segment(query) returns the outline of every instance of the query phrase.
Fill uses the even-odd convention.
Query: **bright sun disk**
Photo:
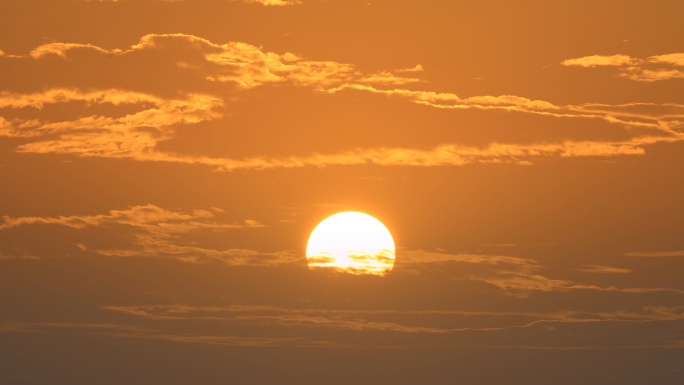
[[[322,221],[311,233],[307,246],[306,253],[309,269],[326,268],[357,274],[368,274],[383,275],[392,270],[395,258],[395,247],[393,239],[387,228],[378,220],[369,215],[358,212],[343,212],[331,216]]]

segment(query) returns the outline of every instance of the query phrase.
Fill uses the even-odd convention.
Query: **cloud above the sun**
[[[127,48],[104,48],[93,44],[53,42],[36,47],[25,55],[5,55],[0,57],[0,63],[23,63],[26,69],[17,77],[37,80],[16,83],[0,93],[0,136],[22,139],[13,151],[23,153],[195,164],[208,166],[220,171],[364,165],[425,167],[504,163],[528,165],[548,157],[607,157],[645,154],[649,145],[683,140],[684,105],[635,103],[610,105],[598,104],[561,105],[548,101],[513,95],[491,95],[460,97],[455,93],[430,91],[428,83],[419,77],[425,70],[422,65],[403,69],[366,72],[353,64],[327,60],[313,60],[291,52],[278,53],[244,42],[215,43],[197,36],[184,34],[149,34]],[[308,152],[275,155],[253,148],[253,157],[164,151],[162,144],[175,139],[179,130],[199,124],[221,125],[230,114],[233,100],[243,98],[253,90],[272,87],[290,87],[307,90],[321,98],[357,93],[367,98],[384,98],[396,103],[408,103],[457,116],[464,111],[496,112],[564,121],[577,127],[576,134],[540,137],[535,141],[520,142],[491,139],[478,145],[443,141],[420,147],[390,145],[346,148],[324,153],[313,144]],[[622,55],[586,57],[566,60],[562,65],[583,67],[610,66],[621,68],[648,62],[677,67],[684,63],[680,53],[636,59]],[[74,84],[67,86],[53,79],[38,84],[45,69],[69,75]],[[75,118],[58,119],[45,112],[53,106],[73,107]],[[607,133],[616,131],[621,134],[583,136],[581,128],[588,124],[600,124]],[[134,71],[149,73],[142,82],[131,78]],[[108,76],[80,75],[89,71],[108,72]],[[29,119],[18,113],[25,110],[35,111]]]

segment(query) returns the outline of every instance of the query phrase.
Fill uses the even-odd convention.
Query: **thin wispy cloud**
[[[626,274],[634,272],[628,269],[621,268],[608,266],[596,265],[587,265],[577,270],[585,272],[603,274]]]
[[[72,322],[7,322],[0,324],[0,333],[53,332],[59,330],[108,336],[115,338],[139,338],[164,340],[173,342],[256,347],[275,347],[292,346],[313,348],[324,347],[338,347],[359,348],[366,347],[387,348],[418,345],[411,335],[436,336],[436,340],[429,339],[419,343],[437,346],[468,346],[476,344],[482,347],[500,348],[499,339],[515,338],[520,332],[542,334],[554,342],[538,346],[534,339],[518,344],[516,348],[617,348],[625,346],[648,348],[654,346],[677,348],[681,344],[665,342],[672,327],[676,328],[684,319],[683,307],[646,306],[639,311],[588,312],[584,311],[530,312],[504,312],[441,310],[377,310],[290,308],[271,306],[210,306],[164,305],[124,306],[103,306],[104,311],[115,312],[131,318],[119,318],[120,323]],[[602,339],[581,337],[584,333],[574,334],[579,330],[585,331],[617,324],[622,328],[637,331],[649,325],[659,325],[661,332],[646,339],[628,339],[617,344],[608,337]],[[306,337],[297,331],[303,329],[318,329],[317,338]],[[282,331],[276,337],[262,334],[263,327]],[[241,330],[240,334],[227,332],[231,330]],[[394,337],[390,340],[384,338],[388,333]],[[353,334],[335,334],[340,331]]]
[[[538,333],[559,332],[561,336],[567,328],[578,327],[589,328],[617,324],[624,328],[632,327],[636,329],[648,324],[679,325],[684,318],[681,307],[644,307],[639,311],[618,311],[596,312],[579,311],[535,312],[502,312],[443,310],[377,310],[290,308],[267,306],[209,306],[162,305],[158,306],[107,306],[103,309],[150,321],[152,326],[168,324],[187,325],[192,331],[198,325],[213,323],[220,325],[230,325],[234,328],[243,325],[276,327],[288,330],[305,328],[326,331],[346,330],[364,336],[363,341],[373,341],[376,336],[391,333],[397,337],[396,343],[403,343],[401,335],[441,335],[446,337],[461,335],[478,340],[492,334],[512,336],[523,330]],[[597,347],[606,345],[596,340],[579,342]],[[442,340],[445,345],[459,345],[464,341]],[[487,342],[485,346],[496,347],[497,343]]]
[[[266,253],[247,249],[231,248],[219,249],[199,246],[192,239],[193,234],[211,233],[261,228],[265,226],[258,221],[250,219],[239,222],[226,223],[217,220],[216,215],[222,213],[221,209],[198,210],[186,211],[164,209],[149,203],[148,205],[130,207],[122,210],[112,210],[105,214],[46,217],[16,217],[4,216],[0,227],[0,231],[9,231],[14,229],[31,228],[38,226],[61,226],[73,229],[71,240],[79,256],[97,255],[113,257],[159,257],[172,258],[191,263],[203,263],[211,261],[219,261],[232,266],[280,266],[301,263],[302,259],[297,254],[285,251]],[[115,230],[122,240],[119,246],[114,248],[104,248],[93,243],[92,234],[87,237],[83,231],[90,229]],[[20,251],[29,245],[6,245],[11,249]],[[32,255],[33,258],[41,258],[41,255]],[[12,254],[5,257],[10,259]]]
[[[555,278],[544,274],[545,266],[539,262],[533,259],[501,255],[453,254],[442,252],[429,252],[417,250],[404,250],[397,254],[397,268],[407,272],[414,272],[418,274],[435,266],[440,266],[439,272],[447,275],[452,279],[465,281],[482,282],[497,287],[502,294],[525,298],[536,292],[558,292],[585,291],[612,292],[630,294],[669,293],[684,294],[684,290],[676,288],[660,287],[621,287],[588,281],[583,282],[560,278]],[[577,270],[593,273],[627,274],[633,271],[626,269],[596,265],[589,265]],[[468,268],[468,265],[477,266],[477,268]]]
[[[302,1],[296,0],[225,0],[231,2],[238,2],[250,4],[258,4],[266,6],[287,6],[298,5],[302,4]],[[138,0],[81,0],[87,2],[112,2],[116,3],[121,2],[133,2]],[[189,1],[187,0],[147,0],[150,1],[154,1],[170,3],[179,3]]]
[[[565,66],[577,66],[586,68],[605,67],[615,67],[619,71],[618,76],[635,81],[650,82],[684,78],[684,53],[673,53],[671,54],[657,55],[644,58],[637,58],[619,54],[607,56],[601,55],[596,55],[564,60],[561,64]]]
[[[296,0],[233,0],[236,1],[242,1],[248,3],[254,3],[261,4],[267,6],[285,6],[298,5],[302,4],[302,1]]]
[[[629,252],[624,254],[625,256],[636,257],[659,258],[680,257],[684,257],[684,250],[675,250],[671,251],[639,251]]]
[[[4,229],[21,226],[41,224],[55,224],[80,229],[90,226],[98,226],[106,224],[119,224],[142,228],[148,231],[162,234],[179,233],[202,229],[218,230],[247,227],[262,227],[261,223],[251,220],[247,220],[243,223],[233,224],[224,224],[207,221],[207,219],[213,218],[217,212],[221,212],[221,209],[201,210],[194,210],[188,213],[164,209],[154,205],[149,204],[142,206],[135,206],[121,210],[111,210],[108,214],[92,215],[83,215],[48,217],[16,217],[4,216],[0,229]]]

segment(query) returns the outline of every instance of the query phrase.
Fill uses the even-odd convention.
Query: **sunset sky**
[[[684,1],[670,1],[219,0],[0,0],[0,384],[545,384],[683,384],[684,377]],[[305,252],[310,233],[325,218],[342,211],[360,211],[381,220],[397,244],[394,268],[384,276],[309,269]]]

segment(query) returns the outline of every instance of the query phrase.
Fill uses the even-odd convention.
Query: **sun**
[[[309,269],[315,269],[324,268],[356,274],[365,274],[384,275],[392,270],[395,258],[395,247],[393,239],[389,231],[380,221],[369,215],[359,212],[343,212],[331,216],[322,221],[312,232],[307,245],[306,253]]]

